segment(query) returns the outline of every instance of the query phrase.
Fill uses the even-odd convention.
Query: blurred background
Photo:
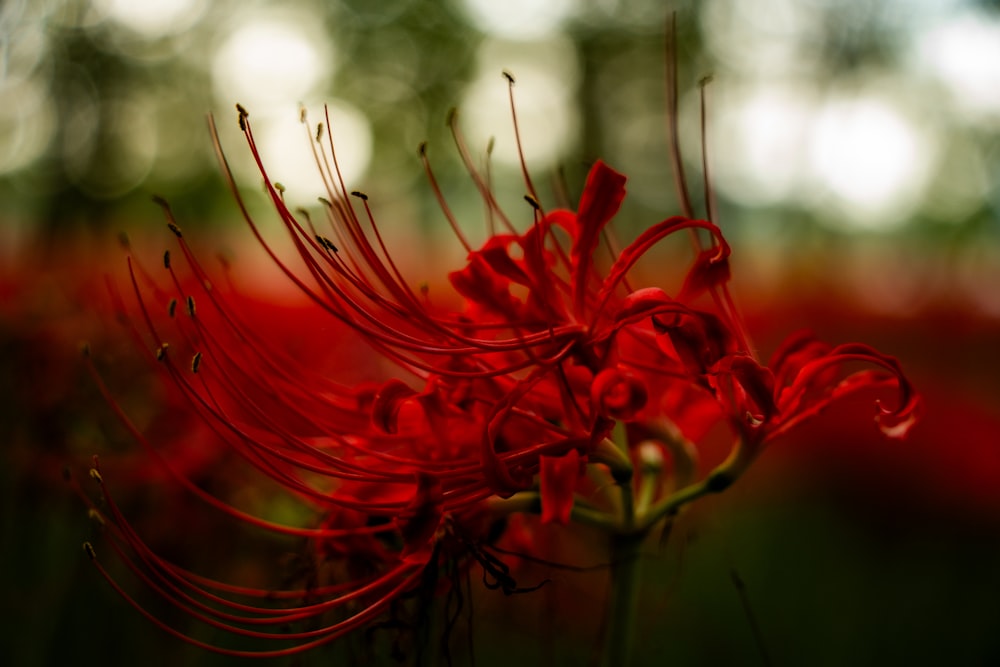
[[[4,450],[0,608],[4,613],[0,652],[16,665],[102,664],[215,664],[224,662],[177,646],[132,612],[93,574],[78,547],[92,528],[61,475],[96,452],[125,458],[135,453],[78,363],[77,341],[97,340],[129,357],[106,307],[102,275],[125,261],[117,237],[124,230],[154,261],[170,239],[152,195],[168,198],[183,226],[237,262],[251,242],[220,176],[204,118],[213,113],[236,177],[266,231],[278,228],[267,212],[255,168],[236,127],[235,102],[248,108],[265,164],[293,204],[313,208],[322,191],[307,144],[326,106],[348,188],[367,192],[389,245],[406,248],[414,284],[443,277],[431,269],[462,260],[416,157],[423,140],[448,202],[473,238],[483,238],[483,205],[457,156],[445,119],[452,107],[476,161],[495,138],[490,164],[499,199],[508,211],[528,218],[503,69],[512,72],[525,157],[547,206],[555,204],[563,179],[574,202],[589,164],[599,157],[629,176],[629,195],[616,229],[622,237],[677,212],[666,133],[663,3],[656,0],[281,0],[4,0],[0,12],[0,442]],[[837,415],[773,448],[741,486],[688,517],[681,538],[649,561],[650,594],[640,634],[648,664],[763,664],[731,574],[735,568],[744,581],[773,664],[994,664],[1000,660],[1000,548],[1000,6],[988,0],[707,0],[677,3],[681,144],[695,201],[703,201],[699,79],[714,77],[706,89],[708,161],[718,220],[735,247],[735,287],[759,347],[766,353],[795,328],[812,327],[832,342],[863,341],[899,357],[926,398],[926,417],[908,443],[890,443],[844,428]],[[487,600],[477,664],[583,660],[573,644],[538,650],[537,629],[523,599],[511,607]],[[134,401],[165,401],[161,421],[174,409],[143,370],[107,362]],[[299,123],[299,106],[307,108],[311,127]]]

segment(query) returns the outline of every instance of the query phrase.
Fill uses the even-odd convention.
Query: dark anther
[[[165,268],[169,270],[171,267],[171,263],[170,250],[165,250],[163,257],[163,263]]]
[[[173,318],[175,315],[177,303],[177,299],[172,297],[168,304],[167,310],[169,318]]]
[[[334,253],[338,252],[338,248],[328,239],[320,235],[316,235],[316,239],[320,246],[329,251]]]
[[[89,542],[83,542],[83,550],[91,560],[96,560],[96,553],[91,543]]]
[[[176,224],[172,222],[168,222],[168,227],[178,238],[182,238],[182,233],[180,229]]]
[[[191,368],[192,372],[196,374],[198,373],[200,367],[202,356],[202,352],[198,352],[192,357]]]
[[[525,194],[524,198],[536,211],[540,211],[541,207],[540,203],[532,196],[529,194]]]
[[[194,296],[188,296],[186,300],[187,312],[190,317],[194,317],[196,313],[195,303],[193,297]]]
[[[235,106],[238,113],[238,120],[241,131],[245,132],[247,128],[246,124],[246,120],[248,116],[248,112],[242,105],[237,103]]]
[[[368,201],[368,196],[364,193],[360,191],[353,191],[352,190],[351,195],[360,199],[364,201]]]
[[[515,78],[513,74],[508,70],[504,69],[501,74],[508,80],[509,84],[513,85],[515,82]]]

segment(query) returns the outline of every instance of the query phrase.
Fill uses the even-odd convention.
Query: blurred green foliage
[[[10,0],[0,14],[4,111],[0,116],[7,165],[0,165],[0,220],[27,237],[134,226],[156,216],[148,196],[162,194],[180,210],[216,225],[232,219],[204,127],[203,115],[212,111],[227,125],[233,117],[225,79],[237,77],[218,65],[219,54],[242,20],[257,16],[262,23],[289,16],[323,36],[327,70],[304,99],[272,100],[289,104],[341,100],[361,112],[371,128],[372,154],[360,185],[386,187],[393,195],[429,200],[414,153],[417,143],[428,140],[448,193],[468,190],[444,122],[448,109],[463,102],[489,49],[508,54],[569,45],[568,63],[535,62],[540,70],[552,69],[570,102],[573,121],[558,156],[573,192],[588,163],[602,156],[630,175],[632,196],[627,213],[642,224],[678,210],[669,174],[663,88],[664,8],[653,0],[598,0],[516,5],[510,25],[492,30],[479,2],[458,0],[235,2],[164,1],[163,19],[138,14],[115,0]],[[745,192],[775,174],[806,169],[788,164],[802,158],[774,148],[782,139],[768,134],[760,141],[774,153],[763,169],[747,161],[756,122],[738,116],[755,93],[782,85],[819,117],[824,96],[882,94],[910,119],[904,129],[919,139],[909,160],[924,166],[906,177],[918,191],[903,189],[891,215],[872,214],[908,234],[964,242],[997,236],[999,106],[993,97],[976,107],[978,91],[996,82],[996,68],[967,66],[971,83],[948,79],[948,27],[995,31],[998,19],[992,9],[973,3],[889,3],[770,0],[753,11],[727,0],[673,3],[679,18],[679,60],[684,142],[696,202],[700,197],[696,80],[710,73],[717,78],[709,93],[709,123],[719,125],[709,147],[721,217],[740,235],[749,225],[735,223],[756,215],[769,221],[747,234],[770,237],[804,227],[813,235],[852,231],[851,211],[826,184],[780,189],[762,199]],[[514,165],[499,165],[497,182],[519,189]],[[871,157],[906,148],[879,142],[864,147]],[[536,30],[547,18],[542,9],[560,14],[547,32]],[[556,163],[548,163],[535,177],[549,179]],[[465,108],[466,118],[483,114],[483,108]],[[437,224],[432,214],[410,224]],[[785,141],[802,143],[788,126]],[[882,229],[880,221],[865,220],[861,226]],[[927,67],[927,58],[941,65],[936,73]],[[503,92],[498,70],[489,74]]]

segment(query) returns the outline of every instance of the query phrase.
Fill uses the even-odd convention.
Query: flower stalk
[[[612,558],[610,602],[607,611],[608,632],[606,637],[602,665],[606,667],[628,666],[635,650],[634,640],[639,598],[638,594],[640,581],[640,548],[645,534],[625,534],[611,537],[611,554]]]

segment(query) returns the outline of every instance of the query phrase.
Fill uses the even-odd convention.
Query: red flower
[[[625,177],[598,160],[588,176],[576,211],[543,209],[528,178],[530,220],[520,226],[499,209],[483,178],[465,161],[490,210],[505,228],[474,249],[451,221],[468,253],[466,264],[448,276],[462,306],[451,310],[429,290],[414,291],[387,249],[364,194],[348,192],[338,175],[332,142],[317,141],[317,162],[330,189],[324,203],[329,232],[321,234],[307,214],[291,212],[261,161],[247,114],[241,107],[239,120],[277,216],[288,232],[299,257],[283,259],[268,244],[240,198],[220,149],[220,160],[247,224],[281,271],[316,309],[311,328],[333,325],[337,340],[322,358],[290,358],[248,325],[187,244],[168,207],[164,207],[184,260],[184,276],[167,253],[164,262],[171,289],[162,291],[139,265],[129,266],[141,324],[159,366],[223,443],[278,489],[324,517],[321,528],[305,528],[264,519],[177,476],[193,494],[240,520],[276,533],[309,538],[334,583],[317,583],[277,594],[261,588],[238,587],[197,577],[151,553],[117,509],[94,465],[112,520],[115,551],[136,556],[135,571],[148,585],[201,622],[244,636],[291,643],[260,654],[282,655],[330,641],[386,612],[391,603],[460,551],[465,563],[479,562],[507,593],[517,589],[505,570],[483,555],[483,502],[525,492],[523,509],[540,512],[543,521],[617,522],[615,507],[576,506],[578,490],[596,491],[584,472],[597,464],[609,466],[612,480],[623,489],[623,517],[612,531],[642,531],[685,502],[728,485],[768,442],[855,388],[891,382],[899,386],[899,405],[876,415],[884,432],[899,437],[916,416],[916,397],[895,361],[860,344],[832,347],[794,337],[767,368],[756,360],[728,288],[730,247],[714,223],[680,216],[657,222],[619,252],[610,251],[609,227],[625,196]],[[686,229],[699,248],[678,289],[635,286],[635,265],[659,242]],[[737,440],[731,462],[695,487],[692,441],[718,420],[728,421]],[[669,451],[674,460],[673,484],[632,474],[640,443]],[[339,363],[350,353],[381,369],[366,381],[336,381]],[[317,629],[281,633],[261,627],[328,617]],[[860,360],[888,372],[854,371],[841,380],[837,370]],[[452,218],[428,166],[428,173],[447,217]],[[640,512],[633,506],[632,487],[639,491]],[[138,440],[146,437],[121,414]]]

